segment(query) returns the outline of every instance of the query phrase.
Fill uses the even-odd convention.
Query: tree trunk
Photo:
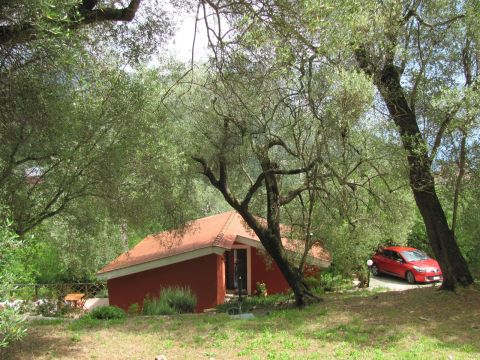
[[[398,128],[402,141],[403,146],[407,153],[410,184],[417,205],[425,224],[430,245],[441,266],[444,278],[442,289],[453,290],[457,283],[466,286],[473,283],[473,278],[456,242],[454,234],[450,229],[444,212],[435,190],[435,185],[432,173],[427,144],[423,138],[417,123],[416,116],[407,102],[400,80],[400,73],[392,62],[387,62],[380,74],[374,75],[374,80],[388,108],[389,112]]]
[[[262,228],[251,214],[243,208],[237,208],[236,210],[253,230],[259,238],[266,251],[272,258],[275,263],[279,268],[294,294],[295,298],[295,303],[297,307],[303,307],[309,303],[315,302],[319,300],[311,291],[305,282],[303,273],[291,265],[285,257],[283,248],[281,248],[281,237],[278,237],[270,229]]]
[[[204,175],[209,179],[210,183],[220,191],[228,204],[240,214],[246,223],[255,233],[259,238],[265,249],[279,268],[294,293],[296,306],[302,307],[309,303],[321,300],[312,293],[304,280],[304,276],[303,272],[288,261],[282,244],[280,226],[280,196],[276,174],[272,170],[277,169],[276,165],[269,160],[268,154],[264,153],[260,160],[263,173],[259,180],[254,184],[243,202],[239,202],[237,198],[231,193],[227,185],[227,166],[223,153],[219,157],[219,178],[217,179],[213,172],[204,159],[197,157],[193,158],[202,165]],[[267,222],[266,226],[260,223],[254,215],[249,211],[248,206],[252,194],[259,189],[261,182],[265,182],[265,187],[267,199]]]

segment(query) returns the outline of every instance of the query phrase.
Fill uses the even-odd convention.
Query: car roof
[[[390,246],[383,249],[384,250],[392,250],[398,252],[406,251],[410,251],[417,250],[417,249],[411,247],[395,246]]]

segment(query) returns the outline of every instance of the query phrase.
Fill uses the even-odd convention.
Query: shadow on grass
[[[274,310],[269,308],[259,309],[258,316],[251,320],[232,320],[227,314],[196,314],[148,317],[132,317],[121,321],[79,320],[64,325],[58,324],[52,327],[36,325],[26,341],[39,342],[40,347],[28,345],[14,359],[33,358],[52,349],[66,357],[71,355],[80,336],[107,329],[110,337],[120,337],[125,344],[132,340],[128,335],[135,335],[140,348],[145,348],[157,341],[158,347],[175,354],[184,353],[186,348],[194,354],[218,353],[249,358],[298,358],[302,352],[302,358],[396,358],[401,359],[426,358],[434,353],[440,356],[453,353],[460,358],[475,358],[480,352],[480,290],[461,290],[456,293],[443,292],[432,288],[422,288],[402,292],[376,293],[367,292],[326,296],[324,302],[302,309]],[[57,338],[48,337],[49,328],[57,332]],[[151,339],[144,343],[140,339]],[[323,357],[321,351],[327,351]]]
[[[61,326],[60,322],[55,321],[54,325],[51,323],[31,322],[36,326],[30,326],[26,337],[22,340],[11,344],[9,348],[0,353],[0,359],[17,360],[32,359],[41,357],[52,358],[52,359],[60,357],[75,358],[76,352],[75,348],[72,346],[76,340],[72,336],[68,337],[52,335],[54,333],[53,328],[57,329]]]
[[[251,356],[264,349],[271,351],[292,351],[296,348],[302,348],[307,351],[319,346],[339,347],[345,345],[351,349],[358,349],[364,352],[381,351],[393,351],[407,358],[415,351],[425,354],[434,353],[438,350],[453,351],[469,354],[480,352],[480,292],[476,290],[463,290],[456,293],[443,292],[433,288],[420,288],[402,292],[372,293],[367,291],[357,293],[325,296],[325,302],[308,307],[302,310],[295,309],[279,310],[266,308],[258,309],[260,315],[251,320],[233,320],[225,314],[209,315],[187,315],[179,316],[130,319],[128,327],[118,327],[118,331],[125,333],[131,332],[173,334],[178,338],[179,343],[187,343],[200,348],[228,348],[233,342],[238,348],[238,356]]]
[[[334,345],[349,344],[351,348],[367,351],[394,349],[396,356],[408,358],[417,352],[427,354],[442,350],[460,352],[467,356],[480,353],[480,292],[476,289],[461,289],[456,293],[440,291],[434,288],[421,288],[405,291],[374,294],[363,293],[339,296],[339,300],[315,305],[302,310],[288,310],[272,311],[270,315],[247,321],[225,324],[224,331],[231,327],[242,333],[239,337],[244,340],[246,349],[270,345],[274,333],[284,334],[276,338],[277,342],[285,345],[290,339],[298,344],[305,343],[305,347],[312,346],[312,342],[323,345],[327,344]]]

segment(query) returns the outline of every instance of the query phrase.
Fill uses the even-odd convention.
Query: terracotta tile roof
[[[231,211],[191,221],[184,229],[172,231],[167,231],[154,235],[149,235],[139,243],[132,249],[124,253],[100,270],[97,274],[100,274],[177,255],[204,248],[213,247],[223,248],[227,250],[230,249],[238,236],[261,242],[253,231],[247,227],[241,216],[235,211]],[[326,250],[319,246],[315,246],[310,252],[313,257],[323,261],[330,262],[330,256]],[[283,239],[283,243],[288,250],[292,249],[291,241]]]

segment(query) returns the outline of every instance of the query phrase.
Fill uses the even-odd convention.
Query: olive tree
[[[471,129],[471,125],[478,116],[478,20],[479,6],[477,1],[367,1],[360,3],[356,1],[327,1],[319,3],[304,1],[293,4],[282,1],[203,1],[212,16],[225,16],[232,28],[248,29],[255,28],[282,38],[281,46],[290,45],[293,56],[307,52],[313,58],[325,58],[334,63],[341,63],[348,67],[354,66],[371,78],[379,94],[377,106],[383,107],[395,126],[408,166],[408,179],[416,204],[424,222],[431,247],[442,268],[444,275],[443,289],[454,289],[457,284],[467,286],[474,281],[458,245],[438,195],[434,169],[439,159],[439,149],[445,147],[444,136],[448,129],[455,128],[466,136],[476,134]]]

